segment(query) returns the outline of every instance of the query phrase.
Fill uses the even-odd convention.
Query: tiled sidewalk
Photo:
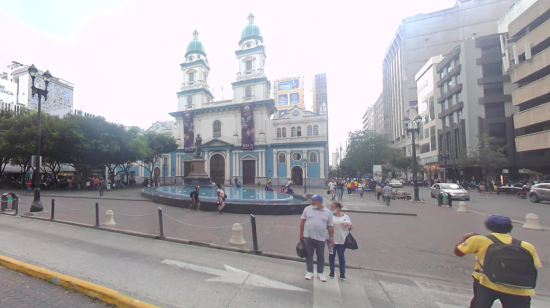
[[[68,307],[82,308],[93,307],[109,307],[102,303],[96,303],[89,298],[79,293],[66,291],[63,287],[49,283],[40,279],[32,277],[16,272],[4,267],[0,267],[0,307],[11,308],[36,307],[41,308]]]

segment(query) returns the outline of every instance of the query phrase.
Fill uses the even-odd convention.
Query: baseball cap
[[[504,227],[511,226],[512,224],[512,222],[510,218],[505,216],[499,215],[490,215],[486,220],[486,224],[489,225],[499,227]]]
[[[312,200],[314,200],[323,201],[323,197],[319,195],[315,194],[316,195],[313,195],[309,198]]]

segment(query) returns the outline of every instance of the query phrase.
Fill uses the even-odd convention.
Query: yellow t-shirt
[[[346,183],[346,187],[349,188],[351,188],[351,184],[350,183]]]
[[[481,270],[480,263],[483,264],[486,251],[489,245],[493,243],[491,240],[484,236],[477,235],[469,238],[463,243],[458,245],[458,249],[465,254],[475,254],[476,257],[475,270]],[[533,289],[522,289],[493,284],[483,273],[473,272],[473,277],[480,282],[480,284],[488,288],[504,293],[522,296],[527,296],[536,295]],[[540,268],[542,265],[533,245],[523,240],[520,245],[532,254],[534,261],[535,268]],[[490,233],[506,244],[510,244],[512,242],[512,238],[509,234]]]

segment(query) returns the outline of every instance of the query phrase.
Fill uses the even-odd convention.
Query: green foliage
[[[388,165],[395,154],[395,150],[389,147],[390,142],[387,137],[374,131],[366,130],[357,130],[357,131],[349,133],[348,143],[346,155],[341,164],[342,169],[348,173],[348,170],[353,170],[360,176],[366,173],[372,173],[373,165]]]
[[[501,141],[496,138],[483,134],[478,136],[478,147],[471,150],[469,154],[460,158],[460,164],[464,167],[479,167],[486,175],[488,171],[502,168],[510,164],[506,156],[507,145],[503,145]]]

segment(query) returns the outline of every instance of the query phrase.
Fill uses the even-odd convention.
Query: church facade
[[[274,186],[280,186],[292,179],[296,185],[302,185],[307,181],[307,186],[325,186],[328,169],[327,151],[328,133],[328,120],[326,114],[317,114],[295,106],[286,114],[279,118],[273,116],[276,112],[275,103],[271,96],[271,84],[264,72],[266,53],[259,27],[254,22],[254,17],[251,13],[248,17],[248,23],[242,31],[238,49],[235,53],[238,64],[236,79],[232,84],[233,100],[215,101],[208,84],[210,69],[204,46],[198,38],[199,33],[195,30],[191,41],[187,47],[184,62],[180,65],[183,81],[177,95],[177,110],[169,113],[175,120],[155,123],[148,130],[170,134],[177,140],[178,148],[175,152],[167,154],[154,167],[153,176],[163,181],[164,176],[169,183],[180,182],[191,170],[191,160],[195,155],[195,141],[198,135],[202,140],[202,155],[206,160],[206,171],[215,183],[234,184],[235,177],[244,185],[265,185],[271,177]],[[138,181],[150,175],[148,171],[141,167],[132,167],[132,173]]]

